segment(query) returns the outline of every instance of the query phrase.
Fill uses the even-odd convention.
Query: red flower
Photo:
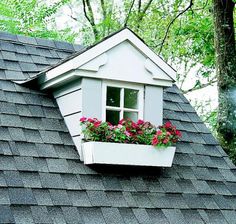
[[[131,131],[130,127],[126,127],[126,131]]]
[[[159,142],[157,136],[154,136],[152,140],[152,145],[156,146]]]
[[[168,128],[170,128],[172,125],[172,123],[168,121],[168,122],[165,123],[165,127]]]
[[[98,121],[94,123],[94,125],[96,128],[100,126],[101,122],[102,121]]]
[[[182,135],[180,131],[178,130],[176,130],[176,134],[178,137],[182,137]]]
[[[130,135],[132,134],[127,131],[125,131],[125,135],[128,137],[132,136]]]
[[[167,138],[163,140],[163,143],[166,144],[169,142],[169,139]]]
[[[144,134],[143,133],[143,132],[144,131],[140,130],[136,132],[140,135]]]
[[[88,120],[90,123],[94,123],[94,119],[90,118],[88,118]]]
[[[144,124],[144,121],[140,119],[137,121],[137,125],[141,125]]]
[[[161,134],[162,136],[162,131],[160,130],[159,130],[155,133],[160,136]]]
[[[136,125],[133,121],[131,127],[132,125],[132,128],[136,129],[138,127],[137,124]]]
[[[121,119],[118,124],[124,124],[125,123],[125,119]]]
[[[88,119],[85,117],[81,117],[80,120],[80,122],[84,122]]]

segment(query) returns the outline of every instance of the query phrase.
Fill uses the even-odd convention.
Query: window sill
[[[86,142],[82,144],[82,151],[85,164],[89,165],[90,164],[102,164],[125,165],[142,166],[165,167],[171,167],[175,153],[176,147],[158,148],[148,145],[126,144],[117,143],[97,142]]]

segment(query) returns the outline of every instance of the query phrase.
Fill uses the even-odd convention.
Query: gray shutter
[[[95,118],[102,119],[102,80],[97,79],[83,78],[82,81],[82,115],[86,117],[90,117]]]
[[[161,87],[156,86],[152,86],[146,85],[148,86],[145,86],[144,113],[144,119],[145,121],[149,121],[153,124],[157,126],[162,124],[163,122],[163,88]]]

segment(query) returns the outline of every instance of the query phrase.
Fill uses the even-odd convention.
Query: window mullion
[[[124,111],[129,112],[139,112],[139,109],[136,109],[124,108]]]
[[[121,93],[120,98],[120,109],[121,107],[120,115],[120,119],[123,119],[124,113],[124,88],[121,88],[121,90],[120,95]]]
[[[144,111],[144,103],[143,105],[144,101],[144,88],[143,90],[139,90],[138,97],[138,108],[139,112],[138,113],[138,117],[139,119],[143,119],[144,113],[143,115]]]
[[[122,109],[120,107],[108,106],[106,106],[106,110],[107,109],[115,111],[120,111]]]

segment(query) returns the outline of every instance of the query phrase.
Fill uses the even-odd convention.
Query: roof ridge
[[[81,49],[82,45],[70,43],[66,41],[49,39],[38,37],[33,37],[20,34],[13,34],[9,32],[4,31],[0,31],[0,41],[9,42],[16,44],[26,44],[30,46],[34,46],[52,49],[64,50],[71,51],[78,51],[78,49]]]

